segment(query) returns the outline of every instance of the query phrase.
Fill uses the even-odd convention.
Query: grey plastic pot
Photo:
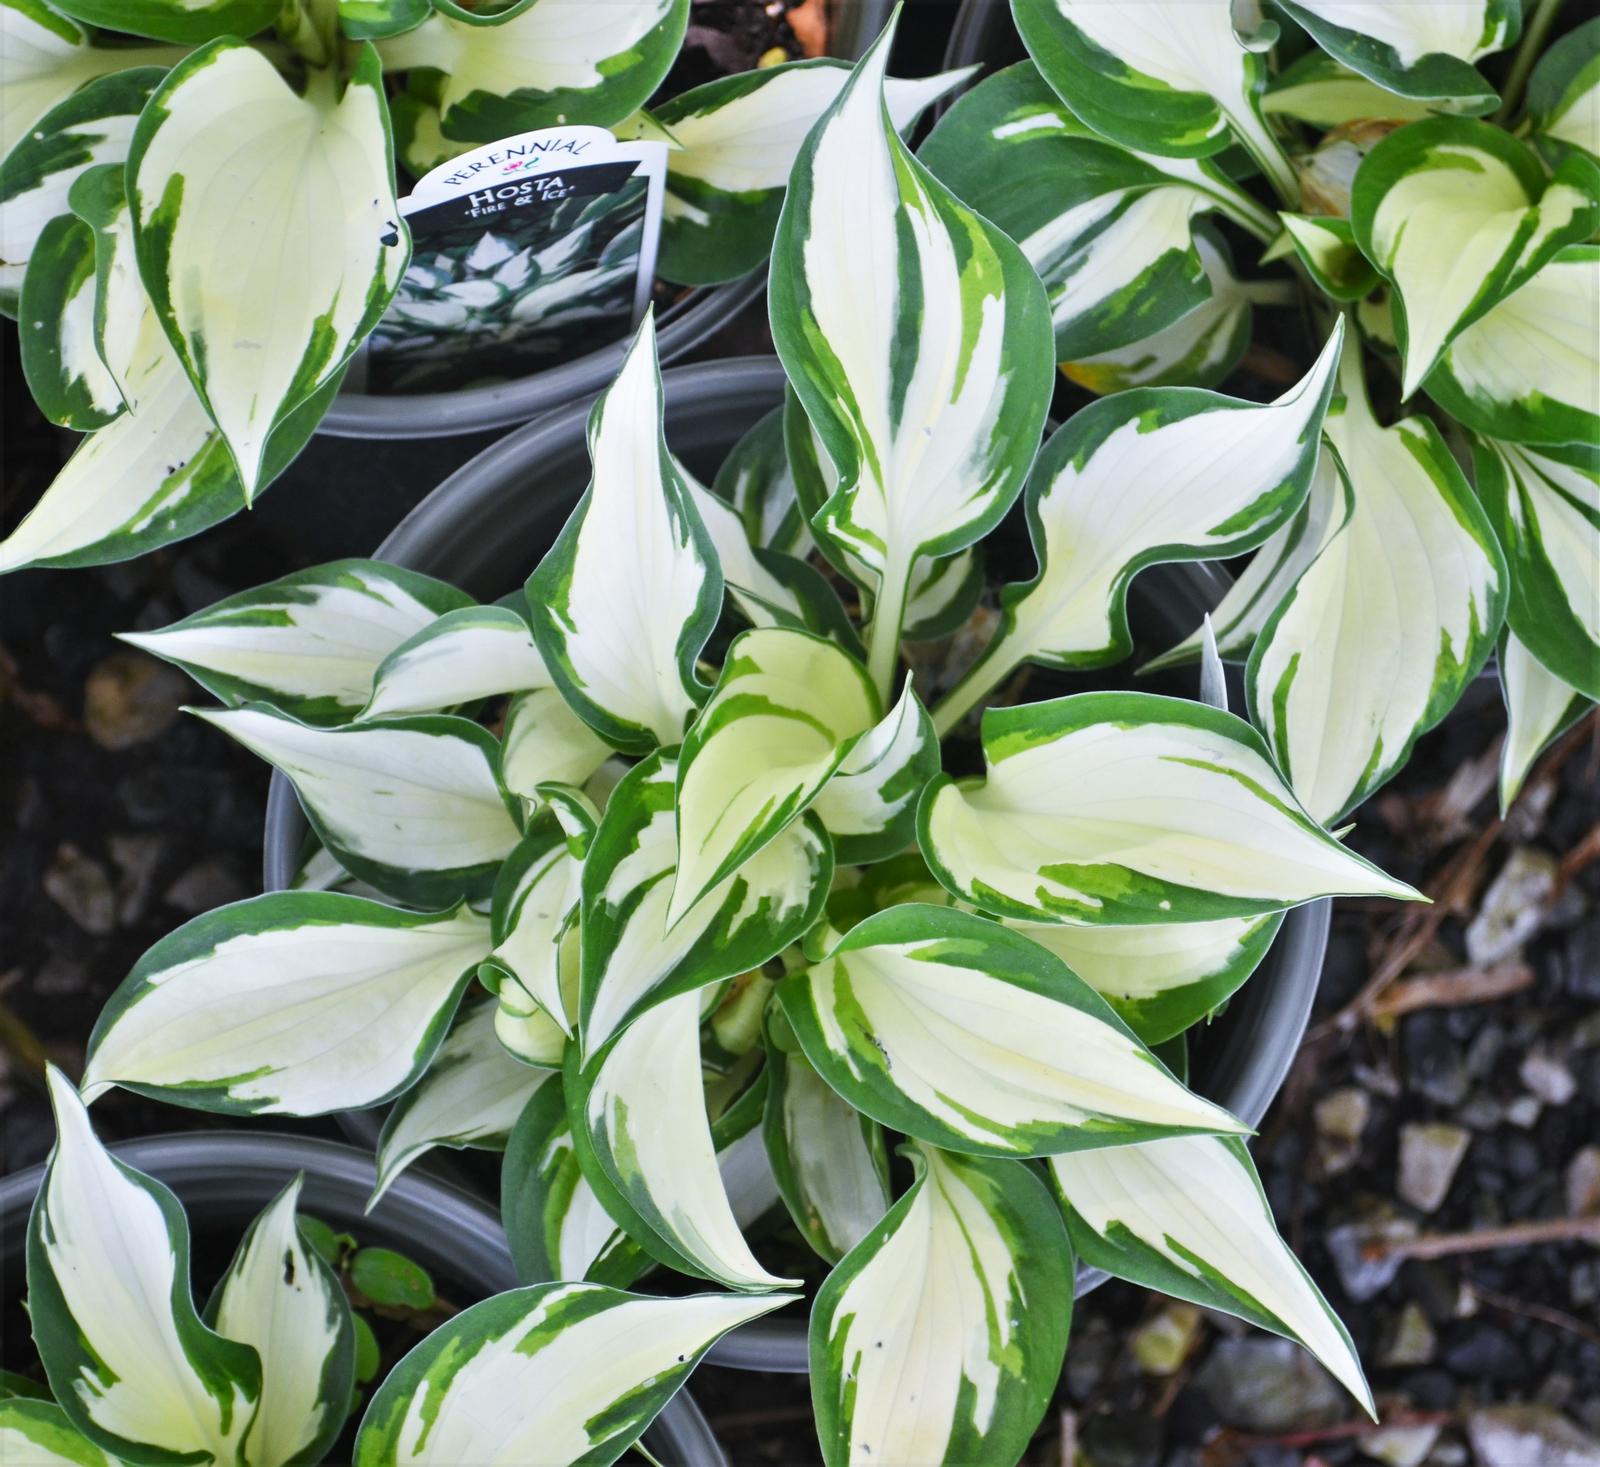
[[[511,434],[467,464],[426,498],[374,553],[378,558],[446,579],[487,602],[520,585],[561,527],[589,478],[585,406],[578,403]],[[1259,1121],[1287,1074],[1309,1016],[1327,941],[1331,905],[1323,901],[1291,911],[1260,969],[1232,1000],[1225,1015],[1197,1036],[1190,1074],[1196,1088],[1252,1125]],[[785,378],[772,358],[746,358],[664,372],[666,430],[669,444],[693,472],[708,482],[722,459],[747,429],[782,400]],[[1229,579],[1218,567],[1195,563],[1154,567],[1134,581],[1129,614],[1159,648],[1188,634],[1220,597]],[[799,1373],[807,1370],[804,1326],[797,1320],[775,1320],[751,1324],[720,1341],[707,1358],[723,1366]],[[275,774],[268,803],[264,863],[266,889],[280,889],[291,883],[307,826],[291,785]],[[381,1117],[366,1112],[338,1118],[352,1139],[375,1144]],[[1150,679],[1151,688],[1189,693],[1187,683]],[[1086,1270],[1077,1281],[1080,1293],[1105,1277]]]
[[[390,1247],[416,1260],[438,1278],[447,1279],[474,1301],[519,1286],[497,1213],[470,1193],[420,1174],[401,1175],[371,1212],[364,1210],[376,1177],[371,1156],[341,1142],[281,1133],[222,1131],[169,1134],[122,1143],[110,1148],[119,1161],[162,1182],[176,1194],[189,1216],[191,1229],[218,1233],[229,1250],[250,1222],[298,1172],[304,1175],[302,1210],[367,1243]],[[644,1436],[661,1460],[687,1467],[728,1467],[727,1459],[687,1391],[678,1392]],[[28,1218],[44,1172],[42,1164],[0,1180],[0,1273],[9,1288],[19,1288],[24,1277]]]
[[[513,381],[446,392],[400,394],[340,393],[318,427],[321,433],[347,438],[391,440],[455,436],[505,428],[526,422],[565,403],[595,394],[614,377],[622,362],[627,341],[619,340],[575,359]],[[691,290],[657,315],[658,351],[663,364],[678,360],[713,336],[761,293],[767,280],[764,267],[741,279],[721,286]],[[841,0],[834,20],[833,54],[846,59],[858,58],[888,22],[892,0]]]

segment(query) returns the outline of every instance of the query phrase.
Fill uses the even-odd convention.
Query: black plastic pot
[[[595,394],[614,377],[621,364],[627,343],[625,338],[529,376],[504,383],[449,392],[384,395],[342,391],[321,423],[318,432],[345,438],[394,440],[474,434],[524,423],[567,402]],[[657,315],[658,349],[663,364],[681,358],[715,334],[763,291],[766,279],[765,266],[736,282],[690,291]],[[840,0],[833,24],[833,54],[846,59],[859,58],[888,21],[892,0]]]
[[[506,437],[437,487],[375,552],[377,558],[441,577],[488,602],[521,584],[561,527],[589,478],[585,405],[572,405]],[[1291,911],[1265,961],[1216,1022],[1192,1036],[1191,1079],[1197,1089],[1254,1126],[1286,1077],[1310,1012],[1327,940],[1331,904],[1322,901]],[[740,435],[782,400],[785,378],[774,358],[747,358],[664,372],[668,443],[693,472],[707,482]],[[1188,633],[1221,596],[1229,578],[1215,566],[1193,563],[1154,567],[1135,581],[1130,598],[1130,624],[1141,647],[1159,651]],[[722,1340],[708,1358],[722,1365],[802,1373],[806,1368],[805,1326],[799,1320],[756,1321]],[[274,774],[267,814],[263,877],[268,890],[290,884],[307,825],[290,783]],[[375,1142],[381,1118],[366,1112],[338,1118],[347,1135],[370,1146]],[[1151,690],[1193,695],[1193,672],[1141,680]],[[1104,1278],[1087,1271],[1079,1279],[1080,1292]],[[1063,679],[1051,694],[1084,685],[1084,679]],[[1125,678],[1127,667],[1111,670],[1110,681]]]
[[[947,69],[981,63],[984,75],[1026,58],[1027,53],[1013,21],[1009,0],[962,0],[953,24],[943,64]]]
[[[173,1134],[123,1143],[110,1148],[119,1160],[169,1186],[186,1207],[192,1232],[218,1235],[229,1252],[250,1222],[298,1172],[304,1174],[302,1210],[367,1243],[388,1246],[416,1260],[469,1303],[519,1285],[496,1213],[465,1191],[416,1173],[401,1176],[369,1214],[364,1208],[376,1177],[371,1156],[339,1142],[285,1134],[234,1131]],[[678,1393],[644,1436],[658,1458],[685,1467],[728,1467],[727,1460],[687,1391]],[[0,1273],[10,1294],[24,1288],[26,1235],[30,1211],[44,1173],[42,1164],[0,1180]]]

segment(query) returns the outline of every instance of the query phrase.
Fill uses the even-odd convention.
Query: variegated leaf
[[[895,740],[892,727],[870,738],[881,712],[875,691],[858,661],[830,642],[802,632],[777,627],[744,632],[732,642],[715,692],[684,740],[677,765],[677,871],[666,916],[669,927],[807,809],[860,742],[873,744],[863,759]]]
[[[1013,15],[1031,56],[1074,115],[1094,131],[1124,147],[1175,158],[1211,156],[1237,140],[1273,182],[1283,198],[1298,197],[1293,172],[1260,111],[1260,93],[1266,77],[1265,59],[1237,33],[1231,0],[1122,0],[1111,6],[1092,0],[1012,0]]]
[[[800,504],[785,442],[786,408],[773,408],[731,448],[714,479],[713,490],[738,512],[749,544],[799,556],[804,555],[811,545],[806,515]]]
[[[560,1075],[552,1075],[526,1103],[510,1133],[501,1172],[501,1215],[518,1278],[528,1284],[577,1279],[627,1288],[651,1266],[652,1260],[618,1228],[583,1175],[577,1159]]]
[[[262,1365],[255,1349],[212,1332],[200,1321],[190,1293],[188,1227],[181,1206],[167,1188],[116,1161],[96,1139],[83,1102],[63,1074],[51,1066],[47,1078],[58,1136],[29,1222],[27,1240],[28,1305],[34,1341],[54,1395],[74,1426],[114,1457],[146,1462],[177,1461],[234,1464],[261,1396]]]
[[[370,698],[358,717],[368,719],[460,708],[500,694],[514,694],[549,685],[549,679],[525,618],[504,606],[467,607],[442,615],[389,654],[375,671]]]
[[[1214,210],[1265,240],[1275,233],[1273,217],[1210,162],[1130,152],[1104,139],[1074,117],[1031,62],[1022,62],[990,77],[956,102],[918,152],[923,162],[967,204],[1016,239],[1045,284],[1051,307],[1058,360],[1071,361],[1124,347],[1171,326],[1206,301],[1212,290],[1194,235],[1194,221]]]
[[[1392,4],[1379,0],[1282,0],[1284,10],[1304,27],[1326,53],[1388,91],[1429,104],[1439,110],[1472,114],[1493,112],[1500,99],[1471,62],[1514,44],[1520,32],[1521,0],[1461,0],[1444,4]]]
[[[1329,216],[1315,216],[1285,212],[1280,216],[1289,245],[1317,286],[1331,299],[1341,302],[1353,302],[1370,294],[1379,284],[1378,273],[1357,247],[1351,223],[1346,219]]]
[[[1427,394],[1457,420],[1485,436],[1518,442],[1554,445],[1600,442],[1600,404],[1594,386],[1600,379],[1600,334],[1591,329],[1600,318],[1600,246],[1576,244],[1561,251],[1532,278],[1455,337],[1423,385]]]
[[[1405,763],[1417,738],[1444,718],[1493,649],[1506,603],[1506,566],[1486,516],[1433,424],[1419,416],[1385,429],[1373,417],[1359,369],[1359,350],[1351,346],[1343,376],[1343,403],[1328,414],[1326,433],[1350,482],[1352,507],[1347,521],[1276,609],[1254,644],[1246,682],[1252,715],[1300,803],[1319,821],[1335,825]]]
[[[197,45],[225,35],[247,39],[270,27],[280,11],[280,0],[51,0],[57,10],[87,25],[187,45]]]
[[[304,96],[295,93],[263,54],[240,42],[216,41],[175,66],[141,115],[128,155],[128,179],[140,273],[170,341],[234,461],[247,503],[267,480],[268,441],[275,429],[337,375],[389,305],[409,257],[409,238],[395,199],[389,125],[379,61],[369,48],[361,53],[340,96],[330,73],[314,75]]]
[[[821,962],[782,981],[777,995],[807,1058],[830,1086],[860,1111],[907,1135],[966,1154],[1027,1157],[1190,1131],[1243,1132],[1243,1124],[1175,1081],[1091,988],[1036,942],[976,915],[931,905],[908,904],[877,913],[855,926]]]
[[[1124,346],[1060,364],[1067,379],[1099,395],[1142,387],[1173,386],[1215,388],[1234,371],[1250,342],[1254,305],[1287,305],[1295,299],[1292,285],[1282,281],[1245,281],[1234,275],[1229,251],[1220,233],[1203,222],[1194,231],[1195,247],[1210,290],[1209,297],[1166,328]]]
[[[39,1467],[119,1467],[118,1463],[76,1429],[60,1407],[50,1400],[16,1398],[0,1400],[0,1461]]]
[[[774,340],[796,392],[839,475],[838,486],[812,522],[817,535],[859,559],[879,577],[869,663],[879,694],[889,695],[914,562],[919,555],[942,557],[970,545],[998,523],[1020,490],[1048,405],[1051,351],[1043,288],[1019,249],[999,230],[961,204],[909,154],[891,126],[882,91],[892,25],[865,56],[799,152],[774,246],[770,291]]]
[[[342,721],[360,711],[370,696],[374,674],[388,655],[445,614],[471,606],[471,598],[443,582],[382,562],[350,559],[310,568],[226,598],[157,632],[117,633],[121,640],[180,667],[211,693],[231,705],[260,700],[305,722]]]
[[[1548,155],[1560,156],[1566,149],[1576,147],[1600,159],[1600,16],[1574,28],[1543,52],[1528,81],[1527,114],[1537,141]]]
[[[481,1001],[464,1010],[419,1081],[401,1096],[387,1116],[377,1147],[377,1178],[370,1203],[375,1204],[404,1170],[432,1148],[502,1150],[521,1112],[540,1088],[554,1079],[553,1071],[533,1069],[508,1055],[495,1035],[496,1003]]]
[[[574,711],[615,747],[639,754],[680,743],[686,721],[706,694],[695,672],[695,662],[718,617],[723,587],[714,548],[667,446],[662,432],[662,393],[652,317],[646,317],[613,384],[597,399],[588,421],[593,477],[582,501],[526,585],[534,635],[552,679]]]
[[[726,1332],[790,1301],[788,1297],[701,1295],[670,1299],[631,1295],[593,1284],[554,1283],[513,1290],[472,1306],[435,1331],[403,1358],[377,1390],[363,1420],[355,1451],[355,1467],[454,1467],[483,1460],[486,1441],[508,1462],[575,1463],[604,1467],[621,1456],[679,1388],[709,1347]]]
[[[224,1113],[313,1115],[383,1104],[418,1079],[444,1038],[463,990],[489,948],[488,923],[466,908],[433,914],[407,912],[344,894],[287,892],[263,895],[196,917],[150,948],[108,1001],[91,1037],[84,1084],[91,1097],[116,1084],[178,1104]]]
[[[1072,1249],[1043,1184],[1026,1166],[952,1154],[914,1143],[905,1148],[917,1172],[909,1190],[830,1275],[817,1296],[810,1329],[810,1364],[819,1439],[827,1467],[864,1463],[964,1464],[1013,1462],[1021,1455],[1045,1411],[1060,1372],[1072,1312]]]
[[[1511,807],[1540,754],[1559,735],[1593,707],[1592,702],[1546,668],[1512,632],[1505,633],[1499,651],[1499,678],[1507,715],[1507,730],[1501,753],[1499,776],[1499,798],[1502,815]]]
[[[981,722],[987,778],[957,782],[938,775],[925,790],[919,813],[919,839],[930,868],[951,893],[997,915],[1025,920],[1118,926],[1256,916],[1328,895],[1370,895],[1419,900],[1417,893],[1340,845],[1311,818],[1277,772],[1263,739],[1241,719],[1190,701],[1139,693],[1087,693],[1019,707],[987,709]]]
[[[338,17],[341,33],[350,40],[375,40],[400,34],[419,25],[433,13],[432,0],[338,0]]]
[[[1281,913],[1194,923],[1166,923],[1148,926],[1098,927],[1027,923],[1009,924],[1059,958],[1106,999],[1114,1011],[1146,1045],[1158,1046],[1213,1013],[1247,980],[1263,960],[1282,923]]]
[[[128,205],[123,164],[104,163],[85,169],[72,184],[68,196],[73,213],[91,229],[94,243],[95,293],[92,317],[94,347],[113,383],[121,404],[132,411],[139,411],[141,385],[147,382],[156,362],[170,363],[172,356],[139,275],[134,244],[132,213]]]
[[[125,409],[118,385],[98,354],[95,328],[96,275],[94,233],[87,224],[69,214],[52,219],[39,234],[22,285],[19,305],[21,362],[30,393],[44,416],[55,425],[89,432],[110,422]]]
[[[193,711],[281,771],[293,784],[316,835],[348,871],[398,901],[424,906],[489,896],[500,864],[520,840],[519,811],[498,778],[499,745],[490,733],[466,719],[432,714],[324,729],[305,724],[258,704],[230,710]]]
[[[931,720],[916,695],[908,678],[894,710],[856,743],[814,801],[813,810],[831,835],[840,864],[869,864],[893,855],[914,843],[917,800],[927,781],[940,770],[940,744]]]
[[[261,1397],[243,1446],[243,1461],[254,1467],[289,1467],[320,1461],[333,1446],[350,1409],[355,1367],[355,1339],[350,1307],[338,1277],[300,1233],[296,1216],[303,1177],[297,1176],[252,1223],[241,1242],[206,1311],[207,1320],[222,1336],[253,1348],[261,1360]]]
[[[1327,129],[1376,118],[1406,121],[1428,116],[1431,109],[1427,104],[1401,96],[1379,86],[1313,47],[1271,79],[1262,98],[1261,109],[1268,121],[1286,117]]]
[[[769,1035],[766,1053],[767,1088],[763,1122],[764,1145],[781,1195],[796,1226],[820,1257],[835,1263],[866,1237],[891,1206],[889,1167],[882,1127],[856,1109],[825,1082],[792,1040]],[[787,1030],[787,1022],[775,1017],[773,1027]]]
[[[664,77],[683,42],[690,0],[612,0],[600,7],[587,0],[536,0],[495,15],[477,15],[458,5],[453,14],[436,13],[416,27],[377,44],[387,71],[423,68],[444,72],[437,101],[445,138],[484,143],[529,130],[576,122],[605,127],[620,121],[645,103]]]
[[[560,1069],[569,1040],[561,1025],[539,1005],[519,1005],[503,988],[493,1021],[495,1035],[504,1052],[525,1067],[548,1073]],[[576,971],[576,934],[563,940],[560,950],[563,974]]]
[[[1402,397],[1409,397],[1426,378],[1442,352],[1458,334],[1530,278],[1565,246],[1585,240],[1600,223],[1600,165],[1577,153],[1565,160],[1548,180],[1535,154],[1507,133],[1487,123],[1463,118],[1440,117],[1413,123],[1390,134],[1367,154],[1356,175],[1350,217],[1361,250],[1394,286],[1394,320],[1403,362]]]
[[[666,100],[654,113],[655,122],[669,131],[677,147],[669,156],[660,271],[666,278],[683,284],[706,285],[734,279],[758,267],[768,256],[790,171],[809,131],[837,98],[851,71],[848,63],[824,59],[780,64],[725,76]],[[975,67],[926,78],[885,81],[885,102],[894,128],[903,134],[925,109],[960,85]]]
[[[1267,620],[1349,517],[1351,500],[1348,482],[1333,454],[1321,452],[1306,501],[1296,515],[1264,543],[1209,616],[1221,657],[1244,660]],[[1197,628],[1189,637],[1139,670],[1146,673],[1191,661],[1201,655],[1202,630]]]
[[[126,63],[102,63],[112,74],[91,79],[67,73],[66,96],[11,136],[8,131],[0,150],[0,309],[15,312],[25,269],[47,224],[67,212],[71,186],[85,171],[96,166],[124,163],[136,118],[165,73],[163,67],[136,64],[144,48]],[[0,83],[9,126],[11,66],[17,59],[11,48],[17,45],[26,58],[27,42],[14,27],[27,27],[26,11],[0,6],[0,52],[5,58]],[[72,52],[102,58],[115,57],[117,53],[80,46]],[[49,25],[73,26],[59,17],[49,16]],[[64,53],[61,64],[71,66]]]
[[[538,786],[548,783],[583,786],[614,752],[606,742],[569,708],[559,691],[552,687],[536,688],[512,700],[506,716],[501,745],[501,775],[507,790],[526,800],[535,800]]]
[[[1074,1245],[1084,1261],[1114,1275],[1242,1318],[1306,1346],[1376,1420],[1374,1403],[1350,1338],[1314,1283],[1279,1236],[1269,1205],[1244,1145],[1234,1137],[1190,1136],[1052,1158],[1050,1164]]]
[[[678,866],[678,818],[674,810],[680,770],[676,761],[656,755],[630,770],[613,792],[583,868],[583,963],[579,1027],[586,1056],[592,1056],[645,1007],[756,968],[800,938],[817,919],[833,874],[833,853],[826,834],[813,819],[796,820],[726,877],[719,879],[676,923],[669,925],[668,908]]]
[[[1125,615],[1127,587],[1138,570],[1159,562],[1231,555],[1258,545],[1293,516],[1305,498],[1317,459],[1321,423],[1333,390],[1343,332],[1340,325],[1302,381],[1271,404],[1260,405],[1196,389],[1143,388],[1098,401],[1077,414],[1047,442],[1030,478],[1025,502],[1040,571],[1032,582],[1009,585],[1001,593],[1001,623],[983,654],[935,713],[935,724],[945,732],[1016,667],[1030,659],[1068,668],[1105,665],[1125,658],[1133,646]]]
[[[636,1019],[587,1064],[580,1064],[576,1046],[569,1050],[563,1085],[581,1169],[607,1211],[651,1256],[679,1270],[742,1290],[768,1290],[789,1284],[764,1268],[750,1251],[733,1210],[720,1171],[702,1086],[699,1034],[700,993],[689,991],[667,999]]]
[[[1478,494],[1493,523],[1510,568],[1510,595],[1505,614],[1512,631],[1545,666],[1586,697],[1600,699],[1600,446],[1590,442],[1538,449],[1480,439],[1475,441],[1473,456]]]

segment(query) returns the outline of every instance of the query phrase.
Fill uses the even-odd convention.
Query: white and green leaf
[[[197,51],[173,68],[139,118],[127,161],[140,273],[169,340],[234,462],[247,504],[266,481],[268,441],[279,425],[336,377],[386,309],[409,259],[409,238],[395,198],[389,122],[379,61],[369,48],[360,53],[340,96],[329,72],[297,95],[266,57],[243,42],[222,40]]]
[[[981,724],[988,776],[958,781],[938,775],[925,791],[919,813],[919,839],[930,868],[952,894],[1000,917],[1084,925],[1133,926],[1255,916],[1333,894],[1418,899],[1417,893],[1342,846],[1313,820],[1277,771],[1263,739],[1241,718],[1186,700],[1139,693],[1087,693],[1019,707],[988,708]]]
[[[461,708],[500,694],[516,694],[549,685],[549,678],[524,616],[504,606],[465,607],[442,615],[388,654],[374,673],[370,698],[358,717],[369,719]]]
[[[1282,0],[1284,10],[1303,26],[1325,53],[1384,89],[1443,111],[1475,114],[1492,112],[1500,99],[1471,62],[1512,45],[1520,34],[1521,0],[1458,0],[1454,3],[1392,4],[1377,0]]]
[[[74,1427],[115,1458],[146,1462],[234,1463],[262,1393],[262,1364],[254,1348],[216,1334],[199,1319],[190,1293],[188,1225],[180,1204],[167,1188],[115,1160],[94,1136],[84,1104],[66,1077],[52,1066],[46,1076],[58,1134],[27,1228],[28,1305],[33,1338],[54,1395]]]
[[[1280,1237],[1264,1192],[1243,1143],[1232,1137],[1190,1136],[1052,1158],[1050,1165],[1075,1248],[1084,1262],[1160,1292],[1240,1317],[1303,1345],[1350,1391],[1375,1420],[1374,1403],[1350,1337],[1304,1269]]]
[[[346,721],[367,704],[375,674],[388,655],[448,613],[470,607],[470,597],[443,582],[377,560],[340,560],[301,571],[227,598],[156,632],[118,633],[121,640],[183,669],[203,687],[232,706],[258,700],[307,722]]]
[[[1558,156],[1573,146],[1600,159],[1600,16],[1580,24],[1549,47],[1540,58],[1528,81],[1526,112],[1536,140],[1547,154]]]
[[[816,536],[865,564],[879,579],[870,664],[879,693],[888,695],[914,562],[921,555],[941,557],[966,548],[999,522],[1019,492],[1049,403],[1051,344],[1042,286],[1021,252],[1002,232],[962,204],[906,150],[891,125],[882,90],[892,25],[865,56],[799,153],[777,230],[770,289],[774,338],[792,384],[840,479],[812,523]]]
[[[0,1461],[40,1467],[118,1467],[118,1463],[82,1434],[54,1401],[44,1399],[13,1398],[0,1400]]]
[[[313,830],[345,869],[396,900],[421,906],[489,896],[500,864],[521,839],[520,810],[499,779],[499,743],[485,729],[465,719],[444,715],[426,715],[330,728],[313,727],[258,704],[234,709],[192,711],[277,768],[293,784]]]
[[[909,904],[883,911],[857,924],[822,961],[783,980],[776,993],[808,1060],[831,1087],[859,1110],[894,1129],[935,1145],[970,1154],[1029,1157],[1191,1131],[1242,1132],[1242,1123],[1184,1088],[1129,1031],[1100,996],[1056,958],[1026,937],[974,914],[931,905]]]
[[[1014,1461],[1023,1453],[1052,1396],[1064,1356],[1071,1315],[1073,1256],[1065,1231],[1043,1184],[1028,1168],[1010,1162],[955,1155],[914,1143],[906,1148],[917,1173],[910,1188],[878,1226],[837,1266],[816,1296],[810,1331],[811,1374],[822,1459],[829,1467],[868,1462],[934,1464]]]
[[[685,723],[706,694],[694,666],[721,608],[722,582],[714,547],[696,509],[689,489],[665,445],[653,318],[646,317],[613,384],[597,399],[588,421],[593,477],[582,501],[526,585],[534,636],[552,679],[572,709],[614,747],[638,754],[680,743]]]
[[[91,1037],[84,1083],[91,1098],[115,1084],[174,1103],[223,1113],[314,1115],[381,1104],[408,1088],[423,1072],[445,1037],[464,988],[489,950],[489,924],[465,907],[434,914],[408,912],[342,893],[280,892],[227,906],[193,919],[150,948],[106,1003]]]
[[[50,221],[39,234],[22,284],[19,307],[20,360],[28,389],[41,413],[53,424],[78,431],[92,431],[112,421],[124,408],[122,395],[97,350],[95,327],[96,277],[94,232],[81,220],[67,213]]]
[[[554,1077],[552,1071],[533,1069],[508,1055],[495,1034],[496,1003],[480,1002],[465,1008],[419,1081],[401,1096],[387,1115],[377,1147],[377,1178],[370,1203],[375,1204],[407,1167],[437,1145],[455,1149],[501,1150],[528,1101]]]
[[[1313,47],[1270,79],[1260,105],[1266,120],[1288,118],[1328,130],[1350,123],[1380,118],[1407,121],[1427,117],[1432,109],[1426,103],[1397,95],[1338,62],[1330,55]]]
[[[785,441],[785,408],[774,408],[745,433],[724,458],[713,484],[714,492],[730,504],[739,515],[749,544],[803,557],[811,543],[805,512],[801,507]]]
[[[1402,397],[1408,397],[1419,387],[1453,339],[1531,277],[1565,246],[1584,241],[1600,223],[1600,165],[1580,154],[1569,156],[1548,179],[1535,153],[1499,128],[1467,118],[1439,117],[1410,124],[1390,134],[1369,152],[1355,176],[1350,219],[1361,250],[1394,287],[1394,321],[1403,363]]]
[[[1372,415],[1353,346],[1344,376],[1342,404],[1329,413],[1325,431],[1351,486],[1350,516],[1272,614],[1256,641],[1248,664],[1247,687],[1253,718],[1300,803],[1322,823],[1337,824],[1405,763],[1418,737],[1445,717],[1492,651],[1504,614],[1507,592],[1505,563],[1485,514],[1432,422],[1416,416],[1384,429]]]
[[[97,28],[186,45],[197,45],[225,35],[248,39],[271,27],[281,8],[279,0],[51,0],[57,10],[75,20]]]
[[[1379,284],[1379,275],[1357,246],[1352,226],[1347,219],[1284,212],[1280,216],[1289,245],[1319,289],[1332,300],[1352,303],[1370,294]]]
[[[243,1444],[243,1460],[253,1467],[292,1467],[321,1460],[333,1446],[350,1409],[355,1367],[355,1339],[350,1307],[338,1277],[301,1234],[296,1216],[303,1177],[297,1176],[250,1225],[205,1312],[209,1323],[224,1337],[252,1347],[260,1358],[262,1379],[259,1403]]]
[[[509,792],[527,801],[535,800],[541,784],[584,785],[614,752],[610,746],[570,709],[559,690],[552,687],[535,688],[513,699],[508,709],[501,740],[501,777]]]
[[[1543,665],[1510,630],[1503,636],[1498,656],[1500,685],[1507,715],[1507,730],[1501,752],[1499,775],[1499,796],[1502,815],[1510,808],[1541,753],[1562,733],[1595,705]]]

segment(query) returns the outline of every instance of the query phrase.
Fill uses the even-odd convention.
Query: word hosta
[[[204,530],[246,507],[297,457],[333,400],[352,357],[385,315],[411,259],[395,163],[415,177],[479,145],[532,129],[579,123],[666,141],[671,150],[659,269],[668,280],[700,286],[738,278],[765,262],[794,153],[850,73],[840,61],[798,61],[722,79],[670,99],[656,116],[642,110],[670,71],[685,35],[689,0],[75,0],[0,0],[0,310],[19,320],[24,376],[49,421],[88,435],[49,489],[0,548],[0,573],[30,566],[76,567],[123,560]],[[509,319],[546,321],[557,339],[612,289],[631,299],[633,266],[570,275],[556,260],[509,257],[495,273],[457,281],[446,258],[414,261],[409,312],[387,323],[415,355],[444,332],[473,335],[487,351]],[[889,83],[889,108],[902,128],[966,74]]]
[[[1283,777],[1271,744],[1224,707],[1145,693],[1094,693],[1008,706],[990,695],[1020,663],[1095,667],[1128,654],[1128,581],[1147,563],[1235,554],[1286,533],[1319,492],[1346,328],[1338,322],[1303,379],[1266,405],[1180,387],[1141,388],[1100,401],[1039,445],[1054,371],[1046,291],[1017,244],[942,185],[901,143],[885,98],[886,35],[848,79],[800,148],[775,232],[771,315],[793,397],[742,441],[707,490],[669,452],[650,322],[589,419],[592,483],[523,590],[486,606],[421,575],[369,561],[340,562],[265,585],[133,642],[184,667],[222,702],[200,714],[292,780],[319,843],[296,887],[201,916],[150,950],[114,996],[92,1037],[85,1080],[224,1113],[310,1115],[393,1102],[381,1142],[379,1190],[430,1145],[505,1147],[504,1217],[525,1278],[626,1288],[665,1266],[766,1305],[792,1284],[761,1220],[776,1200],[831,1272],[811,1303],[810,1354],[821,1454],[827,1462],[1012,1462],[1022,1453],[1060,1374],[1078,1259],[1298,1339],[1371,1409],[1349,1338],[1278,1235],[1242,1139],[1249,1128],[1183,1083],[1179,1035],[1220,1008],[1260,961],[1287,909],[1332,894],[1417,898],[1331,836]],[[1033,533],[1038,575],[1004,591],[996,641],[930,710],[901,665],[905,636],[936,637],[965,618],[980,580],[978,544],[1020,499]],[[553,1394],[584,1365],[552,1356]]]

